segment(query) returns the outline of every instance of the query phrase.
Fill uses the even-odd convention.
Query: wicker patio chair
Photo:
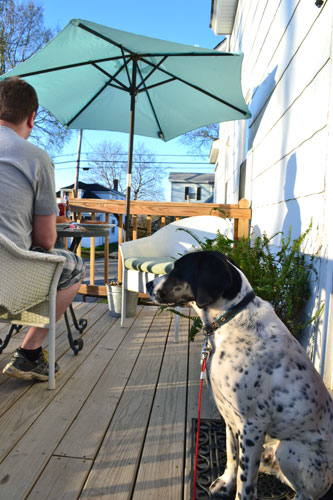
[[[159,275],[167,274],[172,268],[174,261],[187,252],[191,248],[200,246],[198,242],[190,233],[201,241],[208,239],[214,239],[219,231],[223,234],[229,234],[231,222],[218,216],[211,216],[197,216],[185,218],[171,223],[160,229],[150,236],[131,241],[124,242],[119,245],[122,262],[123,275],[122,278],[122,294],[121,325],[123,325],[126,315],[126,290],[146,293],[146,283]],[[178,342],[178,314],[175,317],[175,342]]]
[[[55,389],[55,326],[56,320],[55,313],[57,286],[65,260],[64,257],[43,253],[23,250],[18,247],[5,236],[0,233],[0,321],[14,325],[49,327],[49,344],[48,348],[49,358],[49,372],[48,385],[49,389]]]

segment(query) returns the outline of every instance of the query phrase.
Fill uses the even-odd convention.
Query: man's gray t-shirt
[[[33,215],[48,215],[57,213],[57,205],[55,191],[54,168],[51,160],[45,151],[27,141],[10,128],[0,125],[0,233],[5,235],[20,247],[24,249],[30,249],[32,242],[32,231]]]

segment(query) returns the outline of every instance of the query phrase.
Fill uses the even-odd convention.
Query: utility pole
[[[81,152],[82,136],[83,132],[81,128],[79,131],[78,142],[77,156],[76,165],[76,174],[74,188],[74,198],[77,198],[78,185],[79,179],[80,157]]]

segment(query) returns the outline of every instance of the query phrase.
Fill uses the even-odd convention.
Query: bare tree
[[[133,199],[156,200],[163,200],[165,195],[162,183],[165,177],[166,171],[156,160],[156,156],[145,147],[142,143],[138,143],[135,151],[134,160],[135,163],[132,175],[132,183]]]
[[[121,143],[107,141],[103,141],[96,146],[90,154],[89,169],[89,173],[84,175],[89,182],[98,182],[110,189],[113,189],[113,181],[117,178],[120,191],[125,192],[126,188],[126,152]]]
[[[49,41],[53,38],[57,31],[44,27],[44,10],[41,5],[31,0],[0,0],[0,75],[5,73],[30,57],[40,50]],[[46,110],[40,107],[35,122],[35,128],[31,136],[34,142],[49,150],[57,150],[61,149],[65,141],[69,139],[70,133],[56,119],[53,115]]]
[[[98,182],[107,187],[112,188],[114,179],[118,180],[119,191],[126,193],[127,159],[127,152],[120,143],[107,141],[104,141],[97,145],[91,154],[89,164],[90,172],[86,175],[86,179],[91,182]],[[132,179],[131,198],[135,200],[164,200],[164,190],[162,184],[165,177],[166,169],[162,167],[157,161],[154,153],[148,150],[142,143],[138,143],[133,154]]]
[[[218,139],[219,135],[219,124],[212,124],[189,132],[183,135],[179,139],[179,141],[188,148],[189,152],[194,153],[199,153],[208,151],[211,145],[212,141]]]

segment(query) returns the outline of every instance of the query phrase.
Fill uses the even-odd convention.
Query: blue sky
[[[63,29],[72,18],[79,18],[92,21],[130,32],[190,45],[196,45],[207,48],[214,48],[223,38],[215,35],[209,26],[210,19],[211,0],[170,0],[162,2],[154,0],[88,0],[41,0],[40,2],[44,7],[44,18],[46,27]],[[70,142],[64,149],[61,157],[54,158],[56,170],[56,184],[57,188],[74,182],[75,174],[75,163],[77,148],[78,132],[74,131]],[[114,132],[96,131],[83,131],[82,160],[94,145],[104,140],[109,140],[113,142],[121,142],[127,151],[128,145],[128,135]],[[135,141],[143,142],[151,151],[159,155],[185,155],[189,152],[177,139],[167,142],[141,137],[137,137]],[[170,171],[190,171],[213,173],[213,168],[205,165],[195,166],[170,164]],[[195,161],[195,158],[159,156],[159,160],[164,162]],[[165,183],[166,193],[166,200],[169,200],[168,183]],[[208,156],[204,158],[197,158],[196,161],[208,161]],[[73,160],[73,163],[62,164],[59,162]],[[80,177],[83,181],[83,177],[80,170]]]

